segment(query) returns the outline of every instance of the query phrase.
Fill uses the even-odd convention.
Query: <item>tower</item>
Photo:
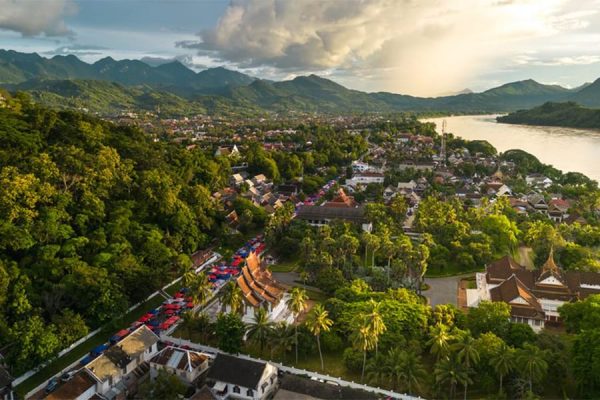
[[[442,135],[441,148],[441,152],[440,156],[442,160],[442,164],[445,168],[447,163],[446,145],[447,135],[446,131],[447,123],[445,119],[442,122]]]

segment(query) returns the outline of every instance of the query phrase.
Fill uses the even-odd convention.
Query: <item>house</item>
[[[383,184],[384,180],[384,174],[377,172],[363,172],[352,175],[354,176],[350,179],[346,180],[346,185],[354,187],[361,185],[362,186],[366,186],[373,183],[376,184]]]
[[[244,181],[244,179],[242,175],[238,173],[234,174],[233,174],[230,179],[230,185],[237,187],[239,187]]]
[[[397,187],[399,190],[402,189],[413,191],[416,189],[417,185],[417,183],[413,180],[411,180],[407,182],[398,182]]]
[[[276,391],[278,384],[278,369],[273,365],[267,362],[259,362],[245,359],[221,353],[219,353],[216,358],[207,375],[207,381],[214,383],[212,387],[212,392],[218,399],[264,400],[268,398]]]
[[[600,273],[579,271],[564,271],[555,263],[552,250],[547,260],[539,270],[531,271],[520,265],[512,257],[506,256],[488,265],[485,272],[476,274],[476,289],[467,289],[467,306],[472,307],[477,307],[480,301],[485,300],[496,302],[501,301],[511,305],[511,321],[529,324],[535,331],[539,331],[548,323],[560,323],[558,308],[564,303],[584,299],[591,294],[600,294]]]
[[[360,226],[365,231],[371,232],[372,226],[367,220],[365,216],[365,208],[360,206],[352,208],[346,207],[330,207],[303,205],[297,210],[296,218],[307,221],[311,226],[324,226],[335,220],[340,220],[354,223]]]
[[[351,165],[353,172],[365,172],[369,170],[370,168],[369,164],[367,163],[362,162],[358,161],[353,161]]]
[[[542,195],[537,193],[532,193],[527,196],[527,200],[531,207],[536,211],[545,214],[549,213],[548,212],[548,205]]]
[[[227,146],[219,146],[217,149],[214,154],[215,157],[219,156],[228,157],[234,157],[240,155],[239,148],[238,150],[237,145],[233,144],[235,145]]]
[[[542,174],[538,173],[534,173],[526,176],[525,180],[527,184],[528,185],[541,188],[547,188],[553,184],[553,181],[549,178]]]
[[[151,378],[155,378],[160,370],[164,370],[178,377],[186,384],[191,384],[195,382],[199,376],[209,369],[209,356],[205,354],[190,350],[183,349],[171,346],[167,346],[162,350],[149,361]]]
[[[293,316],[289,311],[286,304],[289,296],[284,287],[274,280],[271,273],[268,269],[261,267],[261,261],[259,257],[255,252],[251,252],[246,258],[245,263],[240,274],[236,280],[237,285],[241,289],[244,299],[244,304],[242,310],[242,320],[247,323],[253,322],[255,312],[258,308],[262,308],[266,309],[269,315],[269,319],[276,322],[280,321],[293,322]],[[230,307],[226,305],[226,311],[231,312]]]
[[[127,395],[136,385],[138,375],[144,375],[147,370],[146,363],[158,352],[157,345],[159,338],[146,325],[142,325],[117,344],[110,347],[101,355],[87,364],[85,368],[96,381],[96,393],[110,399],[114,398],[120,395]]]
[[[568,211],[571,205],[569,201],[562,199],[558,198],[554,198],[548,202],[548,215],[551,220],[555,222],[560,223],[569,216]]]
[[[349,208],[353,208],[358,205],[354,198],[354,197],[346,195],[345,191],[341,187],[337,193],[336,197],[335,197],[330,201],[323,203],[322,207],[334,207]]]
[[[265,184],[267,181],[267,179],[265,175],[264,174],[261,174],[254,176],[252,179],[253,184],[257,186]]]

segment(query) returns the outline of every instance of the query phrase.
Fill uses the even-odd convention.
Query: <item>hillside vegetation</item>
[[[593,109],[584,107],[574,102],[556,103],[549,102],[529,110],[522,110],[503,116],[497,118],[498,122],[515,124],[536,125],[557,126],[566,127],[600,129],[600,109]]]

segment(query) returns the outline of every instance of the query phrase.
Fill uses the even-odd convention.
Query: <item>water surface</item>
[[[436,123],[438,132],[441,132],[442,120],[447,120],[447,131],[465,139],[474,140],[487,140],[500,152],[512,149],[522,149],[534,155],[543,163],[552,165],[564,172],[573,171],[582,173],[595,180],[600,182],[600,130],[593,130],[555,127],[500,124],[495,121],[496,115],[480,115],[476,116],[458,116],[428,119],[424,120]]]

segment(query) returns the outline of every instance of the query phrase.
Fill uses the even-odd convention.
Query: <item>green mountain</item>
[[[316,112],[331,113],[396,112],[401,111],[467,113],[509,112],[535,107],[548,102],[574,101],[589,106],[600,106],[600,80],[571,90],[555,85],[544,85],[530,79],[506,84],[480,93],[468,93],[432,98],[423,98],[386,92],[368,93],[349,89],[330,80],[314,75],[298,77],[292,80],[277,82],[256,79],[242,73],[221,68],[212,68],[196,73],[177,61],[152,66],[138,60],[117,60],[107,57],[90,65],[71,55],[48,58],[12,51],[0,50],[0,84],[12,90],[24,90],[33,92],[35,98],[52,105],[75,105],[102,113],[125,108],[141,106],[145,110],[153,109],[162,101],[166,102],[162,110],[176,111],[176,104],[182,114],[203,108],[210,112]],[[117,83],[122,86],[92,84],[91,80]],[[74,91],[64,80],[76,80]],[[118,99],[129,100],[119,104]]]
[[[128,86],[145,85],[167,89],[175,93],[184,94],[198,94],[204,89],[224,88],[224,87],[249,84],[255,79],[250,76],[223,68],[213,68],[196,73],[179,62],[179,60],[153,67],[139,60],[115,60],[110,57],[106,57],[92,64],[85,63],[73,55],[44,58],[35,53],[30,54],[7,50],[0,50],[0,84],[19,84],[31,79],[45,80],[88,79],[109,81]],[[188,88],[192,88],[194,92],[190,93]]]
[[[516,124],[537,125],[600,129],[600,109],[592,109],[584,107],[574,102],[555,103],[549,102],[541,106],[526,110],[522,110],[497,118],[497,122]]]

